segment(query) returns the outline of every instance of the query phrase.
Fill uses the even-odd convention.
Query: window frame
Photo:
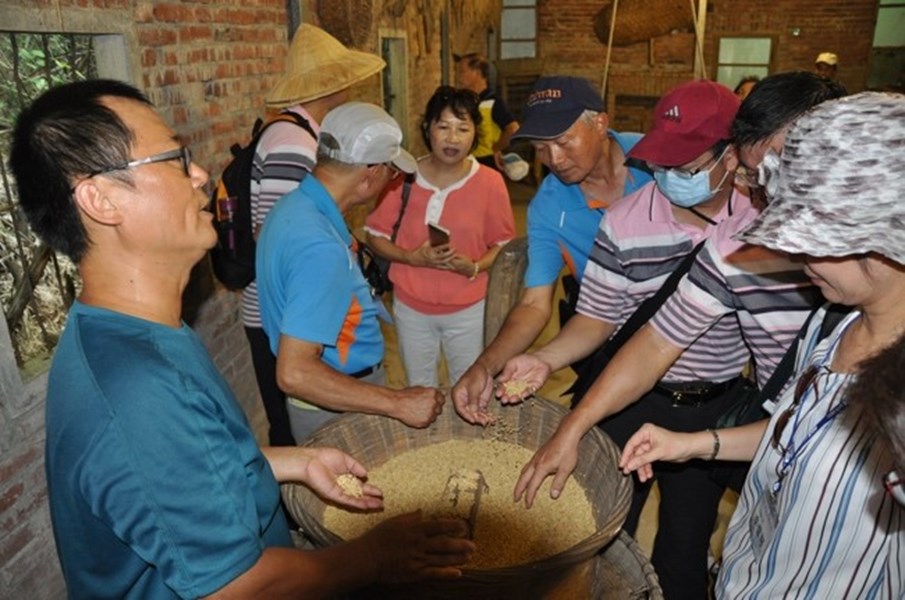
[[[499,45],[499,56],[501,60],[536,59],[538,56],[538,4],[537,0],[503,0],[501,10]],[[505,25],[507,14],[511,15],[519,12],[523,12],[532,11],[534,15],[534,36],[526,38],[512,37],[504,37]],[[506,44],[523,44],[528,43],[533,45],[533,52],[529,55],[525,55],[519,54],[514,56],[506,55]],[[508,2],[517,2],[517,4],[508,4]]]
[[[776,36],[759,34],[742,35],[733,34],[718,37],[716,41],[716,59],[714,63],[713,80],[728,86],[730,89],[734,89],[742,77],[753,75],[763,78],[774,71],[777,41]],[[766,63],[760,62],[720,62],[721,50],[724,40],[766,40],[770,42],[769,55]],[[725,81],[720,79],[721,67],[742,69],[750,67],[750,72],[746,72],[732,81]],[[765,74],[762,69],[766,69]]]

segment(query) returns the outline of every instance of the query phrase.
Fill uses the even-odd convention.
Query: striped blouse
[[[260,226],[279,198],[297,188],[301,179],[315,167],[317,142],[307,131],[291,122],[281,123],[270,126],[261,138],[255,153],[252,169],[251,196],[252,222],[255,227]],[[242,292],[242,317],[244,325],[248,327],[261,328],[257,285],[254,280]],[[315,133],[319,133],[319,126],[309,113],[298,105],[289,110],[305,118]]]
[[[658,190],[655,183],[650,183],[611,206],[601,223],[581,283],[577,311],[586,316],[621,326],[646,298],[654,294],[694,247],[717,229],[713,224],[703,229],[677,222],[673,216],[670,202]],[[705,334],[694,340],[662,379],[673,382],[704,381],[721,382],[737,376],[746,362],[748,354],[743,342],[737,319],[731,316],[720,320]],[[750,205],[748,198],[734,191],[730,199],[714,220],[719,222]]]
[[[866,425],[860,411],[853,408],[844,409],[828,422],[826,418],[841,403],[854,374],[833,372],[828,368],[844,329],[860,316],[856,311],[844,320],[826,340],[814,344],[824,314],[823,310],[816,315],[797,357],[796,372],[800,374],[815,365],[817,375],[801,396],[797,428],[792,418],[783,430],[779,441],[786,448],[793,436],[799,449],[785,476],[776,500],[777,526],[772,538],[767,540],[760,555],[756,554],[750,527],[758,500],[776,484],[783,454],[770,443],[776,422],[795,397],[794,385],[785,390],[756,454],[725,540],[723,565],[717,584],[717,597],[734,600],[754,598],[902,598],[905,593],[905,511],[883,490],[882,477],[893,465],[891,452]]]

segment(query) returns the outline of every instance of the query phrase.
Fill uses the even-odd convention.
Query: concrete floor
[[[658,494],[655,486],[642,514],[636,538],[643,552],[649,557],[656,531]],[[384,325],[383,330],[386,343],[385,363],[387,368],[388,382],[391,387],[404,387],[405,377],[398,351],[394,328]],[[534,192],[535,186],[530,184],[507,182],[514,212],[517,236],[525,236],[526,224],[526,208]],[[574,380],[574,375],[571,369],[564,369],[552,375],[539,393],[543,397],[567,405],[569,398],[563,398],[562,394]],[[720,556],[726,527],[738,497],[732,492],[727,492],[721,504],[716,528],[711,543],[713,556]],[[556,335],[559,329],[557,316],[554,311],[554,316],[533,346],[543,346]],[[445,369],[441,368],[441,386],[445,381]],[[557,289],[557,302],[562,293],[562,289]]]

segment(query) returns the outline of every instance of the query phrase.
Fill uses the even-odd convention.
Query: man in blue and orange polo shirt
[[[568,269],[575,294],[602,218],[608,206],[652,180],[649,171],[626,164],[627,154],[642,136],[636,133],[618,133],[608,128],[609,121],[601,95],[583,78],[559,76],[541,77],[533,87],[524,111],[525,121],[513,137],[530,140],[538,157],[551,172],[542,182],[529,206],[527,215],[528,259],[524,294],[510,312],[498,334],[473,365],[454,386],[452,394],[456,409],[466,421],[485,424],[488,418],[483,412],[491,397],[494,376],[501,370],[508,359],[526,350],[550,320],[557,278],[565,265]]]
[[[396,391],[386,388],[382,363],[384,347],[378,320],[378,306],[358,265],[353,240],[342,215],[350,208],[374,200],[400,171],[414,173],[415,161],[400,145],[403,135],[398,125],[386,112],[374,105],[354,101],[328,112],[320,129],[316,169],[292,192],[282,197],[268,215],[257,243],[256,267],[262,322],[277,360],[277,382],[286,393],[292,434],[300,444],[312,431],[342,412],[350,411],[391,416],[412,427],[425,427],[435,420],[442,406],[444,396],[436,389],[419,386]]]

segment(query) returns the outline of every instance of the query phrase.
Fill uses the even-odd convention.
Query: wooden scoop
[[[489,487],[481,471],[472,469],[461,469],[450,474],[443,491],[441,500],[444,507],[448,507],[449,511],[443,514],[465,520],[468,525],[468,538],[473,539],[477,516],[481,498],[484,492],[489,492]]]

